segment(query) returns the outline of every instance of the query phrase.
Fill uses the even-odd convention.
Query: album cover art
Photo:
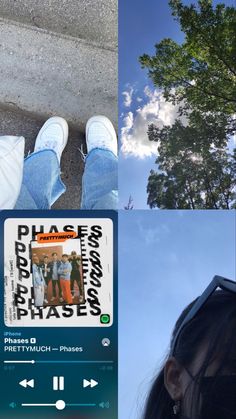
[[[23,326],[80,327],[97,326],[106,327],[112,325],[113,319],[113,223],[111,219],[96,219],[92,218],[70,219],[44,219],[32,218],[27,220],[22,218],[10,218],[5,220],[4,229],[4,317],[6,326]]]

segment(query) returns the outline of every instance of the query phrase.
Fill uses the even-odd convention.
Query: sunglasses
[[[236,282],[217,275],[216,275],[202,294],[197,300],[188,313],[179,327],[176,333],[171,345],[170,356],[173,356],[177,341],[181,332],[187,323],[189,323],[197,314],[217,288],[231,292],[236,293]]]

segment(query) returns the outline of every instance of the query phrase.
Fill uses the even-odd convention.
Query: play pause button
[[[57,390],[63,391],[64,389],[64,377],[62,376],[54,376],[53,379],[53,390],[55,391],[59,391]]]
[[[88,387],[92,388],[98,385],[98,382],[96,380],[92,379],[90,380],[84,379],[83,382],[83,388],[87,388]]]

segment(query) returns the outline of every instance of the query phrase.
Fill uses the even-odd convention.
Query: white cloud
[[[140,235],[140,239],[144,242],[146,246],[151,246],[156,243],[158,243],[164,239],[168,236],[169,236],[170,232],[169,226],[165,223],[161,223],[155,226],[149,227],[151,226],[145,225],[144,227],[142,220],[138,219],[137,218],[137,222],[138,230]]]
[[[150,90],[152,89],[148,86],[145,86],[144,91],[145,95],[150,98],[152,99],[153,97],[157,97],[158,95],[158,91],[156,90]]]
[[[132,99],[134,90],[130,85],[127,90],[122,92],[122,94],[124,97],[123,105],[128,108],[130,107],[132,103]]]
[[[152,123],[161,128],[164,125],[172,125],[177,116],[177,110],[178,108],[165,101],[163,94],[156,90],[151,90],[147,85],[144,90],[144,92],[147,100],[145,104],[140,105],[135,114],[129,112],[123,116],[123,126],[121,129],[121,151],[125,156],[132,155],[135,157],[141,158],[149,157],[153,155],[157,155],[157,151],[158,143],[150,142],[147,135],[148,126]]]

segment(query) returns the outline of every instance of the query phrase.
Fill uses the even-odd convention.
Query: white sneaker
[[[117,157],[118,152],[117,139],[115,130],[111,122],[108,118],[104,116],[98,115],[99,116],[94,116],[89,119],[86,125],[86,140],[88,153],[95,148],[100,148],[112,151]]]
[[[55,297],[52,297],[51,300],[52,303],[55,299]]]
[[[48,304],[48,300],[46,299],[44,299],[44,303]]]
[[[62,297],[60,297],[59,300],[61,302],[63,302],[64,301]]]
[[[65,119],[56,116],[48,119],[44,124],[40,130],[36,139],[34,151],[38,151],[40,150],[47,149],[54,150],[57,154],[58,159],[60,163],[62,153],[67,143],[68,139],[68,125]]]

